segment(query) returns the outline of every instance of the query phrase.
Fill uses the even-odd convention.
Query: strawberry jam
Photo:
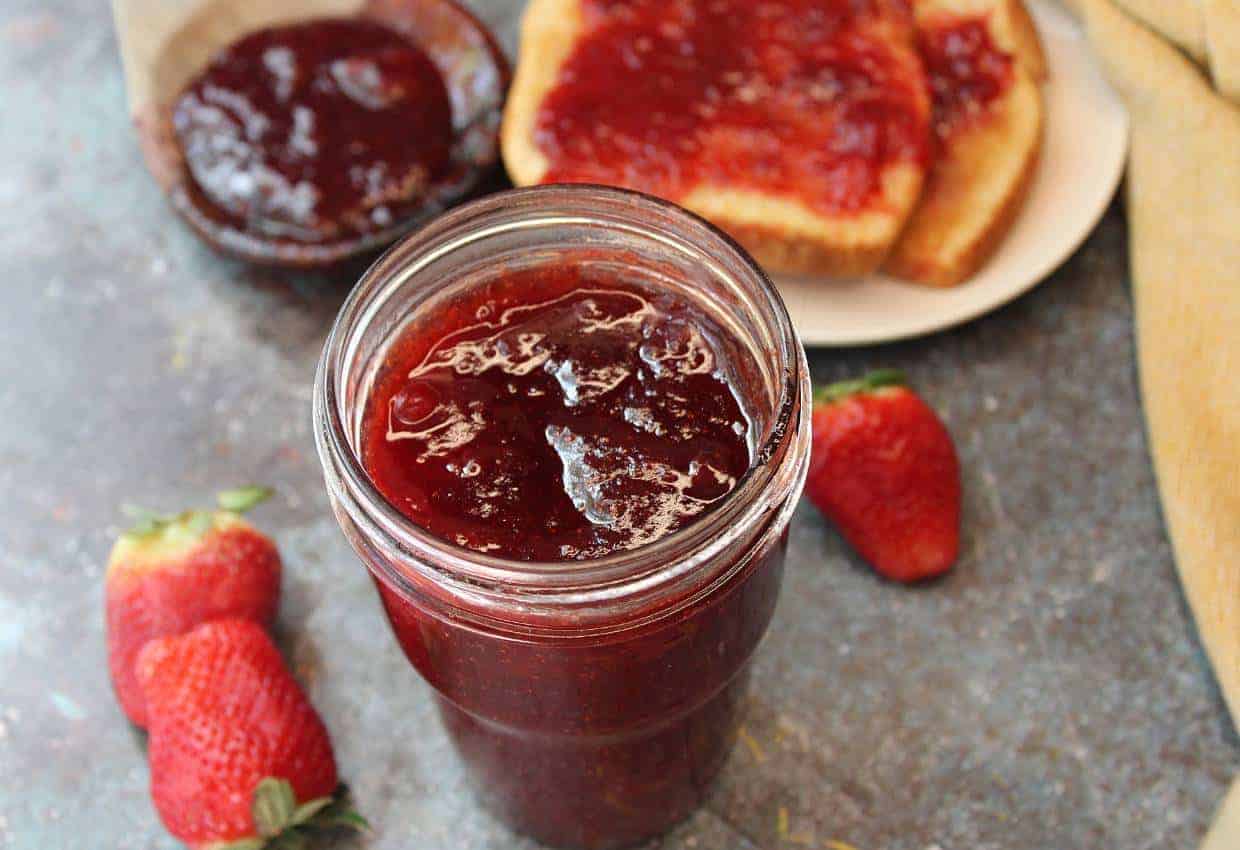
[[[390,348],[368,398],[361,443],[363,465],[380,491],[410,520],[463,548],[509,559],[558,563],[564,571],[589,568],[589,559],[638,549],[712,514],[750,469],[756,428],[739,400],[747,383],[734,368],[741,349],[714,318],[687,299],[628,275],[568,263],[510,273],[411,324]],[[500,639],[428,616],[381,580],[377,585],[396,634],[410,660],[439,693],[441,714],[487,807],[515,828],[552,845],[591,848],[623,847],[663,830],[695,808],[731,748],[746,685],[746,663],[771,617],[782,571],[786,537],[780,534],[747,557],[734,577],[682,611],[651,626],[587,640],[572,617],[556,623],[557,642]]]
[[[585,0],[583,30],[538,113],[534,140],[550,163],[543,182],[595,182],[626,186],[681,201],[699,186],[754,190],[798,198],[812,208],[829,213],[864,210],[881,190],[882,174],[892,162],[925,159],[929,116],[924,77],[914,52],[908,11],[899,2],[864,0]]]
[[[933,98],[934,131],[939,139],[945,139],[958,128],[968,125],[984,113],[989,105],[1006,91],[1012,80],[1012,57],[994,44],[985,18],[953,19],[926,24],[919,29],[919,46],[929,77]]]
[[[190,83],[174,107],[173,125],[191,179],[188,198],[203,220],[263,239],[310,244],[365,236],[383,230],[421,209],[452,170],[453,116],[447,88],[433,61],[409,39],[384,25],[361,19],[322,19],[253,32],[225,49]]]
[[[721,233],[670,203],[606,187],[571,185],[516,190],[475,201],[438,219],[381,258],[355,287],[330,335],[314,390],[316,437],[335,513],[348,540],[371,572],[396,639],[431,691],[475,792],[494,816],[544,845],[595,850],[633,846],[687,817],[701,801],[736,740],[750,662],[775,609],[792,515],[808,469],[810,390],[803,349],[769,279]]]
[[[410,519],[447,540],[477,551],[517,560],[570,561],[593,558],[651,543],[705,514],[732,490],[749,467],[752,427],[730,383],[723,331],[706,313],[682,299],[605,274],[557,267],[511,274],[418,325],[395,344],[370,398],[363,448],[365,467],[380,490]]]

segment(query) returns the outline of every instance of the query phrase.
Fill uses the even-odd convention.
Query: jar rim
[[[779,513],[781,531],[790,515],[804,481],[808,455],[808,365],[784,303],[768,276],[736,241],[703,218],[668,201],[634,191],[591,184],[550,184],[495,193],[456,208],[393,246],[366,271],[343,304],[326,341],[314,381],[313,406],[315,440],[330,494],[362,531],[394,551],[462,587],[529,595],[531,600],[588,603],[615,596],[622,585],[625,592],[666,582],[669,564],[679,573],[688,573],[730,548],[740,534],[751,532],[764,513]],[[649,544],[571,563],[569,570],[562,561],[535,562],[498,557],[468,549],[429,532],[402,514],[376,487],[364,467],[350,435],[341,384],[349,355],[380,305],[374,302],[395,275],[409,276],[428,261],[461,246],[461,232],[487,216],[511,212],[523,206],[552,224],[557,217],[535,210],[536,206],[559,210],[575,219],[625,214],[640,228],[643,215],[667,219],[692,233],[683,239],[706,249],[723,251],[751,278],[773,318],[783,369],[772,423],[747,472],[709,515]],[[773,462],[789,444],[798,453],[782,477],[785,497],[772,507],[759,497],[787,464]],[[407,588],[408,577],[389,567],[381,577]]]

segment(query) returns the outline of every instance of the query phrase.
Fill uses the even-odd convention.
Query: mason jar
[[[606,848],[631,845],[665,830],[696,808],[736,739],[751,659],[771,619],[781,582],[788,524],[804,482],[809,456],[811,401],[806,358],[780,297],[762,270],[734,241],[701,219],[668,202],[617,189],[576,185],[540,187],[501,193],[458,208],[395,246],[365,274],[342,308],[325,346],[316,377],[313,412],[316,441],[333,510],[350,543],[371,574],[396,637],[412,665],[432,687],[442,718],[482,803],[514,829],[555,847]],[[711,512],[654,543],[591,560],[539,563],[490,557],[439,538],[410,521],[376,489],[359,458],[366,402],[387,349],[409,324],[500,275],[541,266],[600,261],[677,291],[736,338],[735,389],[754,425],[752,466]]]

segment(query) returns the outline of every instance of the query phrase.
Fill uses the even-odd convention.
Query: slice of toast
[[[972,276],[995,250],[1019,212],[1035,169],[1041,145],[1043,110],[1038,82],[1045,77],[1045,63],[1038,35],[1020,0],[916,0],[914,5],[920,43],[935,99],[936,154],[922,196],[884,267],[895,276],[932,286],[953,286]],[[973,76],[980,67],[983,75],[1000,67],[1003,86],[991,99],[973,100],[970,91],[985,91],[986,82]],[[980,62],[967,59],[969,49],[998,51],[997,56],[984,57]]]
[[[780,23],[805,52],[795,60],[834,55],[830,39],[811,38],[802,31],[833,15],[867,15],[838,28],[841,52],[865,50],[867,73],[875,71],[892,93],[881,108],[892,109],[907,145],[892,156],[875,157],[864,201],[835,203],[830,169],[814,172],[816,151],[796,144],[796,139],[829,137],[852,71],[824,75],[825,84],[798,91],[785,79],[729,100],[730,73],[711,81],[714,92],[723,91],[723,108],[745,114],[743,128],[692,125],[684,134],[654,144],[685,144],[694,151],[692,163],[677,160],[678,150],[661,151],[677,175],[692,174],[678,182],[651,175],[631,159],[598,157],[593,147],[578,145],[570,158],[557,149],[561,124],[548,119],[547,104],[560,95],[566,78],[577,84],[587,75],[578,72],[579,53],[595,63],[611,61],[594,89],[579,84],[577,112],[586,115],[595,134],[617,133],[628,113],[657,112],[659,72],[668,63],[635,55],[643,45],[677,47],[677,42],[660,42],[661,28],[644,34],[616,18],[631,10],[670,16],[658,26],[680,26],[715,13],[722,6],[747,15],[760,7],[749,0],[675,0],[531,0],[523,18],[519,61],[506,108],[501,135],[503,159],[514,183],[591,182],[617,185],[661,195],[709,219],[736,238],[770,271],[850,277],[874,271],[887,255],[918,198],[927,168],[930,103],[910,17],[901,0],[857,4],[849,0],[801,0],[760,4],[764,16],[792,9]],[[713,104],[681,100],[671,119]],[[754,45],[719,44],[722,51],[753,52]],[[864,82],[865,97],[883,99],[870,78]],[[768,166],[781,174],[779,181],[764,179]],[[751,30],[732,31],[740,41],[752,38]],[[844,126],[837,135],[861,145]],[[795,179],[803,167],[805,180]]]

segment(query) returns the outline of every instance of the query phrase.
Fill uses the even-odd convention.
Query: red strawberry
[[[806,491],[809,498],[837,527],[846,540],[883,576],[906,583],[948,572],[958,556],[961,497],[959,462],[950,435],[933,410],[905,385],[902,373],[884,369],[857,380],[831,385],[816,395],[812,426],[813,442]]]
[[[138,656],[137,672],[146,700],[150,721],[149,751],[152,799],[168,831],[191,847],[215,850],[257,850],[262,847],[296,847],[310,828],[364,823],[355,814],[341,810],[336,766],[327,730],[263,628],[249,620],[231,619],[203,624],[185,634],[151,641]]]
[[[144,512],[137,527],[119,538],[111,553],[105,581],[108,657],[114,688],[122,708],[134,724],[146,726],[147,714],[133,668],[140,649],[152,638],[183,633],[205,621],[239,616],[268,626],[274,620],[279,598],[281,561],[273,542],[242,519],[240,513],[270,495],[262,488],[245,488],[220,494],[220,511],[190,511],[174,517],[157,517]]]

